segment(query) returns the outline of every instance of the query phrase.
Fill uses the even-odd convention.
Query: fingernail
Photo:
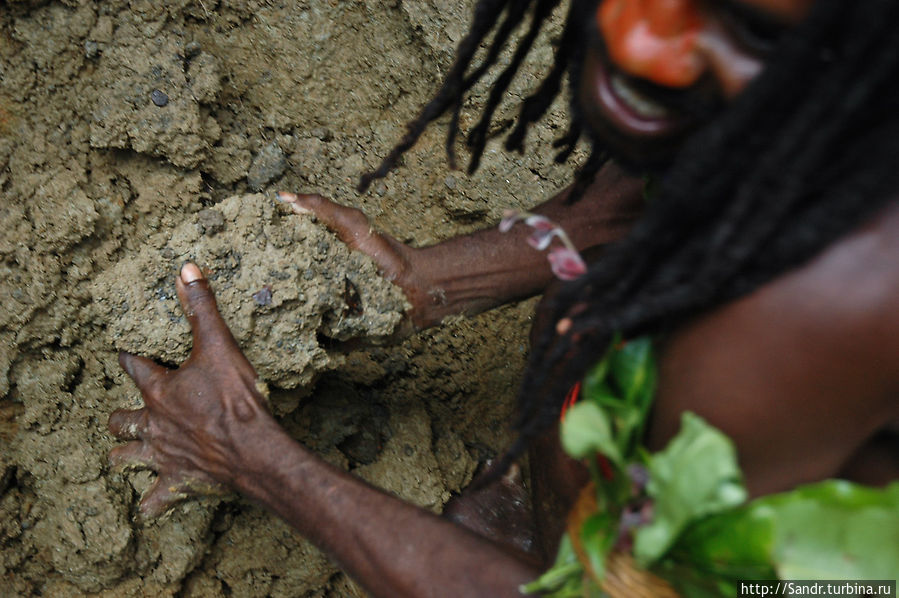
[[[196,265],[190,262],[188,262],[182,267],[180,275],[181,279],[184,284],[190,284],[199,280],[203,279],[202,273]]]
[[[298,195],[284,191],[275,193],[278,201],[289,205],[294,212],[298,214],[313,214],[312,210],[309,209],[302,206],[298,203],[300,199]]]

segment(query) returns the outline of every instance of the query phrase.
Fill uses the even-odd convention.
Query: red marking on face
[[[704,58],[697,50],[697,41],[705,23],[703,15],[692,0],[606,0],[598,6],[597,15],[598,27],[605,40],[610,57],[617,67],[633,76],[640,77],[661,85],[673,87],[685,87],[694,83],[702,74],[706,66]]]
[[[739,43],[721,25],[718,13],[721,9],[714,0],[603,0],[598,7],[596,16],[598,28],[606,43],[608,53],[616,68],[630,75],[667,87],[684,88],[694,84],[706,71],[710,71],[721,82],[726,96],[738,92],[759,69],[753,68],[747,73],[746,63],[757,59],[741,48]],[[806,16],[814,0],[728,0],[734,3],[742,4],[785,24],[796,24]]]

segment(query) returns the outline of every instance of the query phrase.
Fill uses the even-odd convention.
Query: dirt
[[[140,494],[154,480],[152,472],[113,473],[105,457],[115,442],[105,428],[111,410],[141,405],[139,393],[117,364],[118,349],[133,351],[175,366],[189,351],[189,332],[174,297],[173,274],[185,259],[197,260],[211,278],[226,321],[270,388],[274,412],[291,434],[328,460],[416,504],[436,511],[468,483],[477,464],[506,447],[512,399],[526,355],[530,302],[468,319],[461,318],[397,344],[343,354],[339,342],[355,336],[375,341],[389,334],[404,308],[401,295],[377,275],[366,257],[350,252],[312,220],[287,213],[272,200],[276,189],[320,192],[364,211],[378,228],[419,247],[496,223],[503,209],[531,207],[570,179],[570,167],[554,165],[548,145],[567,125],[563,99],[529,136],[530,153],[508,155],[495,135],[508,127],[518,99],[532,90],[551,60],[549,39],[558,35],[558,22],[545,33],[499,109],[481,169],[471,178],[447,168],[443,151],[443,119],[429,130],[396,171],[363,196],[353,190],[360,174],[378,163],[439,83],[469,20],[471,2],[320,1],[283,3],[243,0],[97,2],[24,0],[0,4],[0,370],[0,596],[352,596],[359,592],[331,562],[277,519],[236,497],[187,501],[161,520],[143,521],[135,513]],[[462,112],[463,132],[474,125],[488,88],[479,84]]]
[[[363,340],[372,342],[392,336],[409,306],[401,290],[377,275],[377,267],[366,255],[351,251],[332,234],[307,216],[279,211],[271,198],[258,193],[227,198],[212,208],[204,208],[187,218],[161,247],[147,246],[96,277],[91,289],[97,319],[107,323],[106,333],[111,347],[141,354],[175,365],[187,359],[190,348],[189,330],[176,296],[172,266],[189,260],[204,266],[208,280],[214,285],[221,310],[239,344],[264,380],[282,388],[309,387],[318,373],[339,366],[343,354],[327,351],[320,337],[337,341]]]

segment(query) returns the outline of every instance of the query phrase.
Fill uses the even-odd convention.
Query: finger
[[[121,440],[135,440],[139,439],[145,429],[147,415],[146,408],[134,410],[119,409],[110,414],[108,422],[108,429],[115,437]]]
[[[114,448],[109,452],[108,460],[111,467],[116,470],[121,471],[135,469],[157,469],[157,464],[156,459],[151,448],[147,443],[140,441],[134,441]]]
[[[207,474],[201,472],[193,474],[183,474],[172,476],[175,481],[171,485],[175,490],[188,496],[223,496],[231,493],[230,489]]]
[[[167,372],[167,369],[159,365],[147,358],[122,351],[119,354],[119,364],[134,381],[142,391],[148,391],[158,382],[159,378]]]
[[[382,274],[389,280],[399,282],[408,265],[403,257],[405,246],[387,235],[374,232],[368,218],[358,209],[342,206],[316,194],[295,194],[284,192],[278,192],[279,200],[290,205],[298,213],[314,213],[316,217],[337,235],[340,240],[351,248],[366,254],[374,260]]]
[[[207,280],[195,264],[188,262],[182,268],[180,274],[176,279],[176,290],[183,310],[190,324],[194,341],[194,352],[201,351],[204,345],[213,345],[232,344],[236,348],[236,343],[218,310],[216,300]]]
[[[180,502],[187,498],[187,494],[179,490],[176,484],[173,484],[170,477],[160,475],[153,484],[144,494],[141,500],[139,509],[143,517],[150,519],[156,518],[164,514],[175,506]]]
[[[341,241],[355,249],[361,249],[360,245],[366,239],[372,235],[371,226],[368,219],[360,210],[343,206],[316,194],[296,194],[284,192],[279,192],[277,196],[279,200],[288,205],[297,213],[304,214],[312,213],[323,223],[335,233]]]
[[[155,482],[142,498],[140,508],[141,512],[145,517],[154,518],[163,514],[187,498],[209,496],[224,496],[231,493],[229,488],[203,473],[189,474],[177,474],[160,475]]]
[[[280,191],[275,194],[276,199],[280,202],[290,207],[295,213],[303,215],[315,215],[314,210],[311,209],[305,206],[305,202],[300,202],[300,195],[284,191]],[[304,195],[303,197],[308,197]]]

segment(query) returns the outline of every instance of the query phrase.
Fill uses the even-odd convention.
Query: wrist
[[[235,490],[251,498],[263,499],[259,492],[266,492],[264,481],[272,478],[272,474],[282,463],[287,461],[287,447],[296,443],[270,414],[266,412],[248,422],[240,422],[232,437],[230,461],[227,465],[228,470],[226,483]]]
[[[459,315],[472,316],[501,305],[537,294],[552,280],[552,274],[544,255],[528,246],[521,231],[508,234],[501,233],[495,228],[490,228],[423,249],[422,263],[427,265],[422,278],[426,283],[423,287],[426,302],[421,313],[431,325],[439,323],[448,316]]]
[[[446,317],[466,312],[467,303],[459,301],[460,281],[466,276],[457,268],[466,261],[459,253],[454,239],[415,250],[414,265],[415,278],[412,320],[415,328],[419,330],[439,325]]]
[[[420,330],[437,325],[447,316],[453,313],[448,305],[447,288],[440,276],[443,266],[438,259],[442,252],[442,243],[422,248],[402,247],[403,269],[394,281],[403,289],[407,299],[412,307],[407,314],[414,330]]]

